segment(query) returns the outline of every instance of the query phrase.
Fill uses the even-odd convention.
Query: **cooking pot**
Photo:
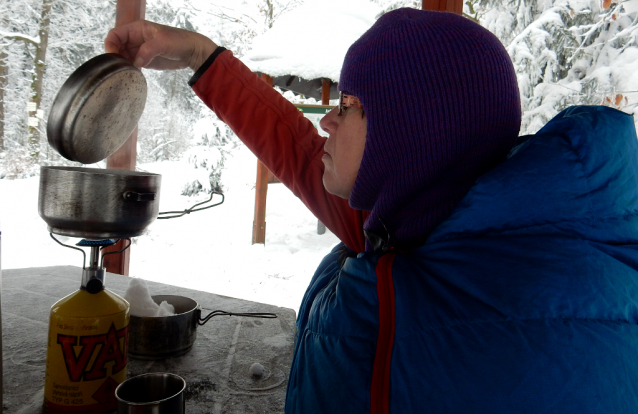
[[[65,158],[85,164],[95,163],[114,153],[129,137],[135,128],[144,109],[147,93],[146,81],[141,71],[125,58],[116,54],[104,54],[92,58],[74,71],[61,87],[51,107],[47,124],[47,137],[51,146]],[[50,232],[66,236],[96,239],[121,238],[137,236],[158,216],[161,175],[131,171],[74,167],[41,167],[39,194],[39,213],[48,225]]]
[[[129,325],[128,355],[134,358],[150,360],[156,360],[183,355],[191,349],[195,341],[197,326],[203,325],[214,316],[240,316],[260,318],[277,318],[276,314],[270,313],[236,313],[217,310],[211,312],[203,318],[201,317],[202,309],[195,300],[183,296],[173,295],[155,295],[151,298],[158,305],[165,301],[174,306],[176,315],[157,317],[140,317],[131,315]]]
[[[146,227],[162,214],[164,218],[174,218],[221,204],[224,200],[221,190],[217,188],[212,191],[210,199],[183,211],[158,213],[161,176],[156,174],[121,170],[46,166],[41,168],[39,196],[39,213],[47,224],[50,232],[61,235],[93,239],[127,238],[141,235]],[[65,82],[56,96],[50,111],[47,126],[47,135],[50,145],[67,159],[86,164],[94,163],[111,155],[127,140],[137,124],[145,106],[147,91],[146,81],[141,71],[125,58],[116,54],[102,54],[91,59],[76,69]],[[222,194],[222,202],[204,207],[195,208],[212,200],[213,194]]]
[[[59,167],[41,167],[38,208],[39,214],[47,224],[50,232],[61,235],[91,239],[128,238],[138,236],[156,219],[164,219],[175,218],[220,205],[224,202],[224,196],[220,188],[214,188],[208,199],[182,211],[158,212],[161,176],[153,173],[106,169],[96,169],[77,167]],[[221,196],[221,201],[209,205],[215,193]]]
[[[157,174],[141,172],[106,169],[98,169],[75,167],[51,167],[41,167],[38,211],[48,226],[50,232],[66,236],[93,239],[126,238],[138,236],[158,217],[161,176]]]

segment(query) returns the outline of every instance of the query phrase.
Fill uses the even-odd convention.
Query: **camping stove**
[[[120,253],[127,249],[131,244],[130,238],[126,238],[128,244],[121,250],[100,254],[101,250],[114,245],[123,239],[113,239],[97,240],[83,239],[75,245],[76,247],[65,244],[61,242],[50,232],[51,238],[61,245],[65,247],[80,251],[83,255],[83,270],[82,275],[81,288],[90,293],[99,293],[104,287],[104,281],[105,269],[103,265],[104,257],[107,255]],[[86,252],[80,247],[90,247],[89,262],[89,267],[86,266]]]
[[[101,250],[117,243],[116,239],[104,239],[100,240],[82,239],[75,247],[62,243],[51,234],[51,236],[59,245],[81,251],[83,255],[83,268],[80,288],[56,302],[51,308],[49,322],[43,411],[47,414],[62,414],[70,412],[79,412],[95,414],[105,414],[114,411],[118,407],[114,389],[126,379],[128,333],[130,317],[130,306],[128,302],[104,287],[105,270],[103,266],[104,255],[119,253],[113,252],[101,254]],[[88,267],[84,247],[90,247]],[[76,347],[81,349],[80,354],[76,355]],[[128,243],[123,250],[129,247],[131,243],[129,238]]]

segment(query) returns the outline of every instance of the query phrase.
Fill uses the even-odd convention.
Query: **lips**
[[[328,139],[326,141],[323,148],[324,152],[324,154],[322,156],[322,160],[326,157],[332,158],[330,157],[332,157],[330,153],[327,148]]]
[[[325,153],[324,155],[326,154],[330,156],[332,155],[328,149],[328,144],[333,140],[330,140],[331,136],[327,138],[326,138],[324,142],[324,146],[323,149]]]

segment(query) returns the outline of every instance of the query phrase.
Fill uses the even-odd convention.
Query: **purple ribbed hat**
[[[364,226],[365,231],[384,236],[386,227],[396,245],[408,247],[422,244],[433,229],[450,215],[453,209],[466,194],[477,178],[503,161],[518,135],[521,118],[520,99],[513,65],[504,47],[492,33],[470,20],[455,14],[405,8],[386,13],[359,39],[351,46],[345,58],[339,82],[340,90],[358,97],[364,108],[367,121],[367,136],[362,162],[349,201],[353,208],[371,212]]]

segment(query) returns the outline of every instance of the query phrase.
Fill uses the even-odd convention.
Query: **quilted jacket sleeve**
[[[347,200],[327,193],[322,185],[323,165],[321,158],[325,139],[319,135],[313,125],[289,102],[252,72],[229,51],[223,51],[192,87],[195,92],[238,136],[281,182],[285,185],[342,241],[353,251],[362,252],[365,247],[363,228],[364,213],[350,207]]]

